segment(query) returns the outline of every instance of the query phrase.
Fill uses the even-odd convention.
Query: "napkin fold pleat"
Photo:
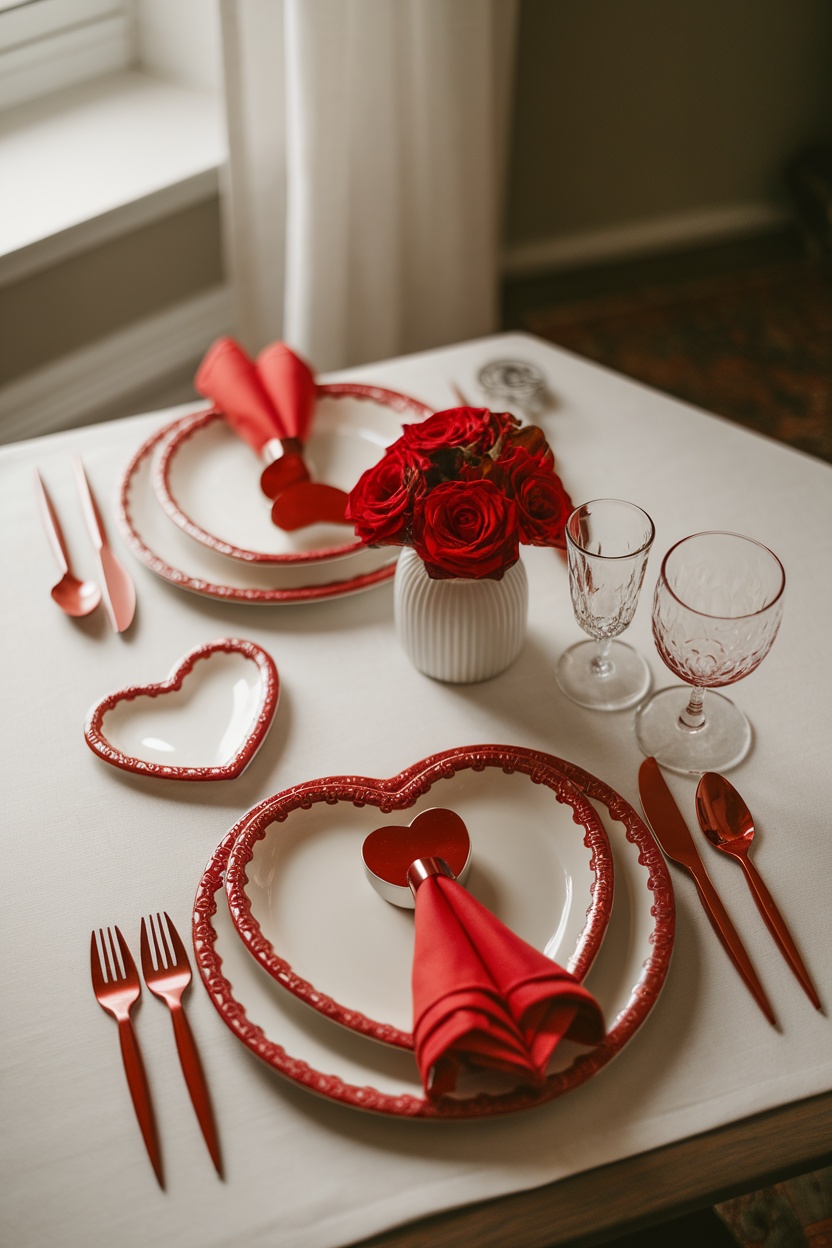
[[[294,437],[305,443],[314,411],[316,398],[316,385],[314,375],[308,364],[284,343],[276,342],[263,349],[257,357],[256,365],[259,377],[270,398],[284,431],[281,437]]]
[[[414,1012],[414,1051],[426,1091],[433,1099],[453,1091],[464,1067],[509,1073],[539,1087],[556,1046],[565,1037],[591,1046],[604,1038],[603,1016],[594,997],[568,972],[509,929],[455,880],[436,874],[421,882],[416,894],[415,939],[412,980]]]
[[[314,410],[316,390],[314,375],[308,365],[283,343],[275,343],[264,349],[254,362],[235,339],[224,337],[216,341],[207,352],[197,371],[194,384],[198,392],[211,400],[239,435],[258,452],[270,441],[294,436],[304,442],[308,432]]]
[[[194,384],[198,392],[211,400],[238,434],[258,453],[268,441],[278,436],[274,406],[253,362],[234,339],[223,338],[214,343],[203,359],[197,371]]]

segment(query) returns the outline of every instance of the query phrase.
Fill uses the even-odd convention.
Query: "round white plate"
[[[415,763],[401,785],[356,776],[315,780],[279,794],[247,824],[233,848],[226,873],[227,898],[234,923],[255,958],[280,985],[342,1025],[383,1042],[413,1049],[411,978],[414,936],[413,915],[381,899],[367,880],[362,857],[363,840],[380,826],[406,825],[421,811],[440,805],[463,819],[471,839],[472,859],[466,888],[517,934],[582,980],[601,945],[613,901],[613,863],[607,836],[593,807],[558,769],[515,753],[511,772],[504,771],[502,750],[479,747],[447,754],[439,764]]]
[[[199,412],[170,436],[157,461],[153,484],[158,500],[170,519],[190,537],[222,555],[253,563],[306,563],[348,555],[364,545],[356,538],[351,524],[313,524],[289,534],[273,524],[270,515],[271,504],[258,486],[263,465],[250,447],[237,436],[219,412]],[[421,421],[432,411],[422,403],[390,390],[352,383],[319,386],[312,430],[304,451],[315,479],[349,492],[364,472],[378,462],[387,447],[400,436],[403,422]]]
[[[193,417],[186,417],[154,432],[139,448],[127,466],[121,482],[116,518],[123,538],[136,558],[161,578],[184,589],[206,597],[249,604],[294,604],[338,597],[368,589],[393,577],[399,550],[394,547],[375,549],[364,547],[339,558],[307,564],[263,564],[232,560],[198,543],[172,523],[159,504],[152,486],[156,462],[168,438]]]
[[[558,1049],[562,1064],[538,1092],[486,1093],[432,1103],[425,1098],[412,1052],[366,1041],[364,1037],[334,1024],[290,993],[278,988],[240,941],[225,900],[224,874],[234,842],[272,799],[253,808],[228,833],[210,859],[198,886],[193,915],[194,945],[198,968],[208,993],[224,1022],[249,1050],[280,1075],[299,1086],[347,1106],[393,1116],[426,1119],[481,1118],[531,1108],[565,1094],[602,1070],[632,1039],[656,1003],[670,964],[675,928],[673,893],[667,866],[649,830],[634,809],[610,787],[577,766],[543,753],[503,747],[508,767],[513,754],[555,765],[593,802],[605,826],[614,851],[616,875],[615,902],[606,940],[585,981],[602,1007],[608,1031],[603,1045],[589,1052],[563,1042]],[[327,924],[320,924],[331,940],[339,938]],[[382,905],[373,893],[368,900]]]

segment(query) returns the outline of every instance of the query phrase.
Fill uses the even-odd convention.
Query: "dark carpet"
[[[512,328],[521,328],[621,373],[832,463],[832,265],[800,256],[784,262],[674,280],[653,280],[637,285],[638,266],[629,267],[631,287],[575,297],[558,296],[557,282],[551,278],[552,302],[542,306],[532,290],[524,308],[522,294],[515,293]]]

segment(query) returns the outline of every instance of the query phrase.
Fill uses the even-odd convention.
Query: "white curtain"
[[[499,259],[517,0],[221,0],[230,154],[225,192],[227,252],[236,298],[240,338],[251,352],[280,337],[307,356],[317,370],[333,369],[479,336],[497,329]]]

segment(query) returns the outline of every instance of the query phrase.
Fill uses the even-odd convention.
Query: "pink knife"
[[[135,588],[131,578],[110,547],[103,525],[101,515],[91,490],[81,459],[77,458],[75,462],[75,472],[82,510],[91,541],[98,554],[105,588],[105,606],[113,629],[118,633],[125,631],[133,620],[136,604]]]

